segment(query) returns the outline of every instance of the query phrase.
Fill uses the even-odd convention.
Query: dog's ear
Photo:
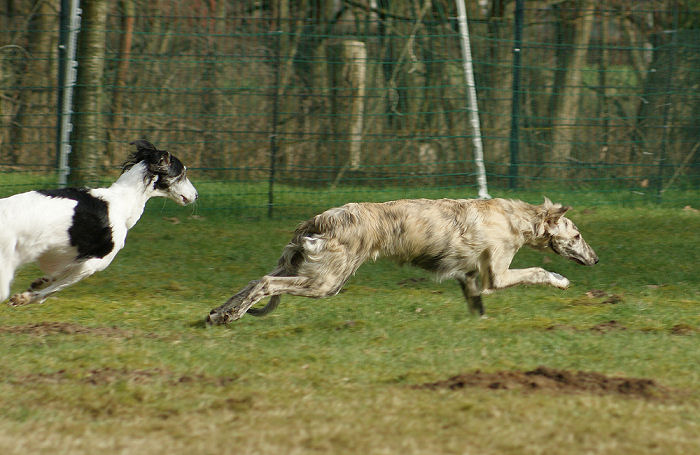
[[[171,162],[171,155],[168,151],[162,150],[158,150],[155,156],[154,162],[149,165],[151,171],[157,174],[167,174],[170,168]]]
[[[541,236],[547,233],[552,233],[551,231],[555,228],[559,220],[571,207],[562,205],[557,203],[553,203],[546,197],[539,213],[535,231],[537,236]]]
[[[572,208],[568,206],[564,206],[560,204],[554,204],[549,201],[549,207],[547,207],[547,201],[545,201],[545,213],[546,211],[545,219],[545,223],[548,227],[552,228],[557,225],[559,220],[567,211]]]

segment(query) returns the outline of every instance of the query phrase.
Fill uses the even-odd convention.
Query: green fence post
[[[657,174],[657,202],[661,202],[663,189],[663,180],[664,168],[666,165],[666,159],[668,143],[668,131],[669,127],[668,122],[672,84],[675,68],[676,53],[677,49],[678,25],[679,14],[677,1],[674,2],[673,31],[673,35],[671,39],[671,53],[665,87],[665,101],[663,107],[662,141]]]
[[[270,166],[269,175],[268,198],[268,217],[271,218],[273,214],[274,200],[274,188],[276,167],[277,153],[278,148],[277,139],[277,127],[279,112],[279,105],[280,63],[281,32],[280,25],[280,19],[278,15],[277,20],[277,24],[275,52],[275,80],[273,88],[273,99],[272,124],[270,138]]]
[[[515,15],[513,58],[512,106],[511,116],[510,151],[509,188],[514,189],[517,187],[519,149],[519,120],[520,100],[519,96],[521,88],[520,83],[521,58],[522,50],[522,36],[523,0],[516,0]]]

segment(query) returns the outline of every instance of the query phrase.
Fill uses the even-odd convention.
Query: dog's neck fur
[[[95,193],[109,201],[112,208],[110,216],[118,216],[123,219],[127,229],[131,229],[141,217],[145,208],[146,201],[157,194],[153,187],[153,178],[145,178],[147,175],[147,168],[145,162],[140,162],[123,173],[110,187],[94,190]]]
[[[540,226],[544,223],[545,217],[543,206],[534,205],[518,200],[502,200],[503,210],[509,215],[509,219],[513,228],[519,232],[522,237],[524,245],[528,245],[535,248],[540,248],[547,243],[546,236]]]

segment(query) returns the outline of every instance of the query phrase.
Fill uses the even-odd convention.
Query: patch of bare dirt
[[[573,326],[567,325],[561,325],[557,324],[546,327],[545,330],[549,331],[560,330],[571,332],[580,332],[586,330],[602,334],[607,333],[612,331],[616,331],[627,330],[627,327],[614,320],[609,321],[600,323],[593,326],[587,329],[579,328]]]
[[[504,371],[488,373],[478,370],[474,372],[454,376],[445,380],[415,386],[415,388],[432,390],[443,389],[456,390],[466,388],[480,388],[498,390],[516,390],[569,393],[613,394],[646,399],[656,399],[668,397],[669,390],[650,379],[612,377],[594,372],[560,370],[541,366],[531,371]]]
[[[675,324],[670,330],[670,333],[674,335],[691,335],[699,331],[697,328],[685,323]]]
[[[608,293],[604,290],[593,289],[588,291],[582,296],[571,301],[571,303],[575,305],[594,305],[617,304],[623,301],[622,295]]]
[[[577,332],[590,331],[600,334],[604,334],[615,331],[623,331],[629,328],[614,320],[600,323],[587,328],[581,328],[570,325],[559,324],[555,324],[545,327],[544,330],[549,331],[556,331]],[[673,335],[685,336],[692,335],[696,333],[700,333],[700,328],[684,323],[678,323],[669,328],[668,332]],[[658,332],[660,329],[652,328],[641,328],[641,332]]]
[[[213,377],[200,374],[191,374],[179,375],[164,369],[157,368],[133,370],[105,367],[84,371],[76,371],[60,370],[50,373],[31,374],[14,379],[10,382],[21,384],[42,383],[54,383],[75,382],[93,385],[109,385],[119,382],[124,382],[132,384],[146,384],[158,381],[163,381],[169,385],[201,384],[219,386],[225,386],[237,380],[236,376],[226,377]]]
[[[411,287],[417,284],[422,283],[428,282],[428,279],[424,277],[411,277],[399,281],[396,283],[400,286],[405,287]]]
[[[41,336],[60,334],[87,334],[110,337],[121,337],[128,338],[134,336],[134,333],[115,327],[89,327],[78,324],[65,322],[43,322],[39,323],[14,326],[0,326],[0,333],[25,334]]]
[[[544,330],[549,331],[553,331],[560,330],[568,332],[576,332],[580,330],[580,329],[570,325],[557,324],[553,324],[548,326],[544,328]]]
[[[611,331],[626,330],[627,328],[615,320],[611,320],[609,321],[597,324],[591,327],[590,330],[595,332],[602,333],[606,333]]]

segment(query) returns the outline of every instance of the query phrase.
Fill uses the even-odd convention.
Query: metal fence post
[[[282,33],[279,15],[277,21],[276,41],[275,50],[274,70],[275,76],[274,78],[273,95],[272,124],[270,138],[270,162],[268,192],[268,216],[270,219],[273,215],[274,201],[274,188],[276,168],[277,153],[278,149],[277,138],[277,126],[279,113],[280,67],[281,37]]]
[[[58,80],[61,99],[59,104],[60,108],[58,112],[58,157],[57,161],[58,173],[58,183],[62,188],[66,185],[69,172],[68,157],[71,151],[70,136],[72,129],[72,117],[73,91],[76,81],[78,64],[76,60],[77,36],[80,30],[81,18],[80,0],[61,0],[61,35],[65,35],[65,41],[60,42],[59,49],[64,51],[64,57],[61,61],[61,69]],[[64,16],[67,24],[64,33]],[[66,15],[64,8],[69,8]],[[65,49],[60,48],[65,45]]]
[[[68,12],[69,0],[61,0],[60,4],[59,19],[58,59],[57,89],[56,132],[56,168],[59,168],[61,152],[61,131],[61,124],[63,109],[63,95],[65,83],[66,72],[65,68],[67,64],[67,40],[69,24],[69,16]]]
[[[678,2],[674,1],[673,24],[673,35],[671,39],[671,51],[670,60],[668,68],[668,75],[665,86],[665,99],[663,109],[662,141],[656,181],[657,201],[661,203],[663,188],[663,180],[664,168],[666,164],[666,155],[668,145],[669,127],[668,122],[672,84],[675,68],[676,55],[678,46],[677,45],[679,18]]]

